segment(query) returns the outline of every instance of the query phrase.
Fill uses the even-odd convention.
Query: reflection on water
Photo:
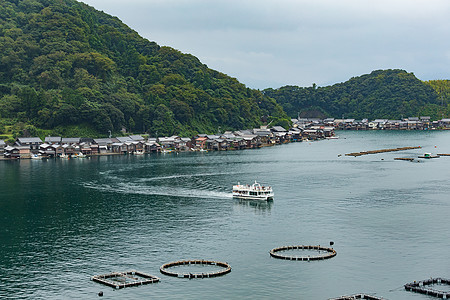
[[[258,200],[252,200],[238,199],[234,199],[234,201],[235,205],[253,209],[256,211],[270,211],[273,205],[273,200],[266,201]]]

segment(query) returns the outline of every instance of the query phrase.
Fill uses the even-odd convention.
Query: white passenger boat
[[[255,181],[253,185],[243,185],[239,183],[233,186],[233,197],[241,199],[258,200],[273,200],[274,194],[272,188],[269,186],[263,186]]]

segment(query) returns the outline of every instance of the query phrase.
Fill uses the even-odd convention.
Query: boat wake
[[[220,199],[232,198],[232,194],[223,191],[217,190],[207,190],[186,188],[182,187],[164,186],[151,186],[139,185],[127,183],[119,183],[114,185],[101,183],[91,182],[86,182],[82,184],[86,188],[107,192],[124,194],[147,195],[167,196],[176,197],[199,198],[222,198]]]

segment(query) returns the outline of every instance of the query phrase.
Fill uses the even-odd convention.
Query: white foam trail
[[[97,184],[92,182],[88,182],[83,184],[84,187],[101,191],[105,191],[124,194],[149,195],[172,196],[177,197],[200,198],[231,198],[233,194],[224,192],[216,191],[212,191],[196,189],[189,189],[181,187],[142,186],[126,183],[120,183],[116,185],[102,184]]]

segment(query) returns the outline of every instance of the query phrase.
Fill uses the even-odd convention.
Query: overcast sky
[[[197,57],[209,67],[236,78],[249,87],[258,89],[275,88],[286,85],[310,86],[314,83],[323,86],[345,81],[355,76],[369,73],[373,70],[400,68],[413,73],[421,80],[440,79],[450,79],[450,0],[83,0],[81,1],[118,18],[142,36],[163,46],[168,46]]]

